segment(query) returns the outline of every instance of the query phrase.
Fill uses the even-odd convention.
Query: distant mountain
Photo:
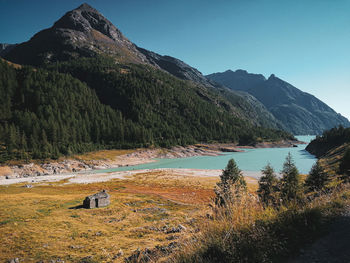
[[[320,134],[324,131],[339,125],[346,127],[350,127],[350,122],[344,117],[336,112],[331,108],[314,96],[300,90],[288,83],[280,79],[272,74],[267,80],[263,75],[257,74],[251,74],[243,70],[233,71],[229,70],[222,73],[216,73],[208,75],[208,78],[221,84],[233,90],[245,91],[252,95],[256,98],[272,113],[274,117],[282,123],[286,130],[295,134]]]

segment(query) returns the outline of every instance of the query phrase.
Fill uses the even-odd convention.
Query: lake
[[[317,159],[306,151],[305,148],[308,144],[301,144],[297,147],[287,148],[270,148],[248,149],[244,149],[245,152],[224,153],[219,156],[199,156],[183,158],[169,159],[156,159],[157,162],[125,167],[97,170],[91,171],[95,173],[101,173],[119,171],[141,170],[146,169],[169,168],[207,169],[224,169],[229,159],[234,158],[240,169],[244,171],[260,171],[268,162],[272,165],[276,172],[281,172],[286,155],[290,152],[300,173],[307,174]],[[296,136],[300,141],[309,142],[316,137],[314,136]]]

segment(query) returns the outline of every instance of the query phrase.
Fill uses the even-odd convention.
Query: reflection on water
[[[201,169],[224,169],[229,159],[234,158],[241,170],[250,171],[260,171],[269,162],[274,168],[276,172],[281,172],[286,155],[290,152],[300,173],[308,173],[315,162],[316,158],[305,150],[306,144],[302,144],[297,147],[285,148],[272,148],[250,149],[245,149],[245,152],[225,153],[219,156],[200,156],[184,158],[170,159],[157,159],[157,162],[133,166],[99,170],[93,171],[97,173],[117,171],[138,170],[145,169],[168,168],[178,168]],[[296,136],[300,141],[308,142],[314,138],[314,136]]]

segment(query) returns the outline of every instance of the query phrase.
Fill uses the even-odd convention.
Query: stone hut
[[[110,203],[110,196],[105,189],[100,192],[89,196],[87,196],[83,202],[83,207],[88,209],[95,208],[104,207],[109,205]]]

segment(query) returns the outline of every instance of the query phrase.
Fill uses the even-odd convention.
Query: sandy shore
[[[0,179],[0,185],[8,185],[22,183],[32,184],[41,183],[48,183],[57,182],[65,180],[64,184],[86,184],[93,183],[104,182],[115,179],[126,179],[138,174],[148,173],[156,171],[166,171],[175,176],[193,176],[208,177],[212,176],[217,177],[222,173],[222,170],[198,169],[182,169],[164,168],[159,169],[149,169],[141,170],[125,171],[106,173],[86,173],[82,174],[76,173],[53,175],[45,175],[41,176],[29,177],[6,179]],[[242,171],[243,175],[247,178],[253,178],[257,179],[261,176],[261,172],[249,171]]]

